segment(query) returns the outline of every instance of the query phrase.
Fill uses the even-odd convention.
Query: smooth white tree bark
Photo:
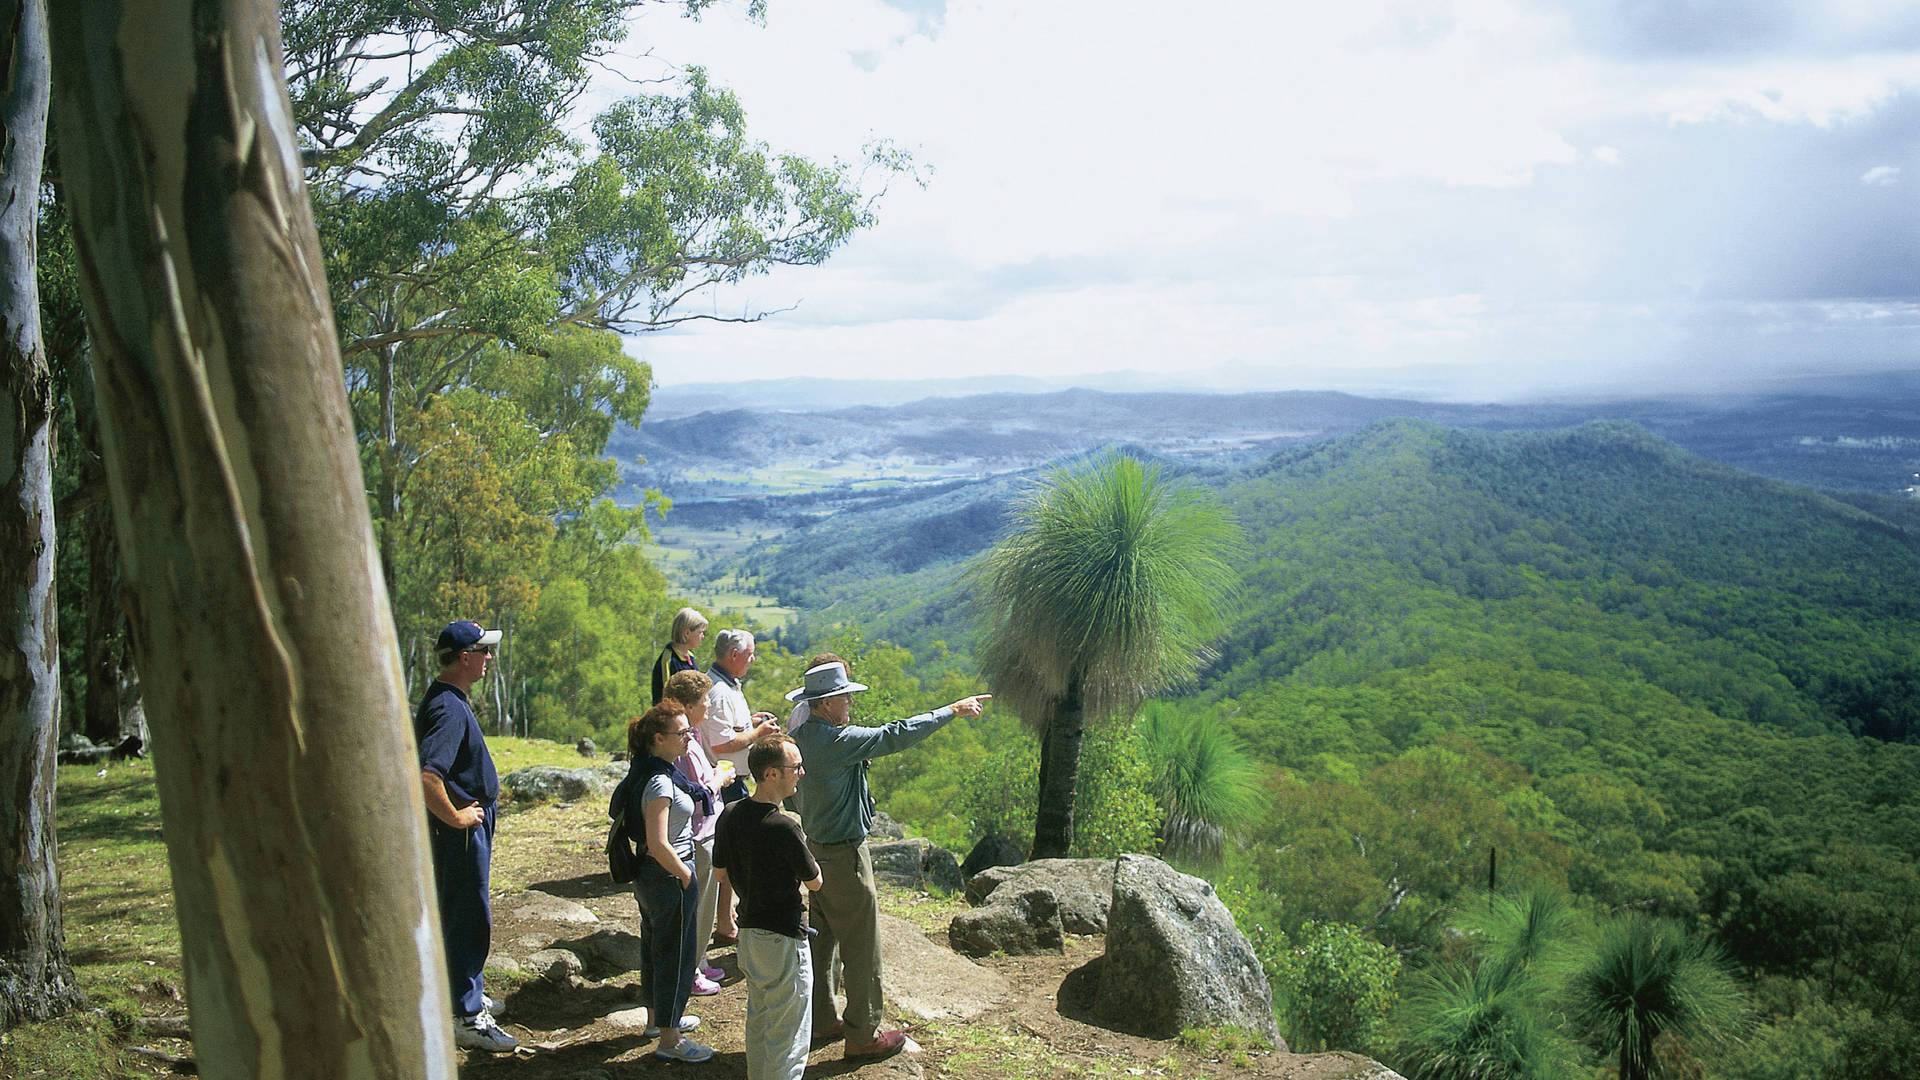
[[[0,215],[0,1031],[22,1020],[54,1017],[83,1004],[64,950],[54,835],[55,740],[58,734],[59,670],[54,575],[54,506],[51,489],[54,385],[41,339],[36,271],[36,223],[48,104],[47,16],[42,0],[0,0]]]
[[[453,1077],[450,1010],[402,677],[363,489],[322,268],[282,80],[277,7],[268,0],[61,0],[53,12],[54,112],[92,341],[96,392],[135,649],[153,742],[200,1072],[214,1077]]]

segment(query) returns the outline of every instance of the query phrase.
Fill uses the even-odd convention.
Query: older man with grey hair
[[[882,1058],[899,1052],[908,1043],[903,1031],[882,1031],[884,992],[882,987],[876,886],[867,839],[875,813],[867,778],[869,760],[912,748],[956,717],[978,717],[991,694],[966,697],[932,712],[873,727],[850,724],[851,695],[869,688],[850,680],[845,662],[834,661],[808,668],[802,686],[786,697],[809,705],[810,718],[793,736],[806,764],[796,788],[808,847],[823,874],[823,886],[811,896],[811,925],[817,933],[811,952],[814,979],[811,1027],[815,1038],[845,1036],[844,1058],[855,1060]],[[845,989],[845,1017],[835,1016],[835,989]],[[836,957],[845,971],[843,981],[833,978]]]
[[[714,684],[707,697],[707,719],[697,727],[697,736],[708,757],[723,773],[722,805],[747,798],[748,750],[758,738],[779,729],[776,718],[770,713],[752,713],[742,686],[755,655],[755,639],[750,631],[731,627],[715,635],[715,657],[710,673]],[[723,883],[716,901],[715,929],[708,944],[715,946],[736,944],[738,932],[732,889]]]

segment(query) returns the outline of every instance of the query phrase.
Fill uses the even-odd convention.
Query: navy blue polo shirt
[[[436,680],[428,688],[415,716],[415,730],[422,770],[435,772],[445,781],[453,804],[457,809],[475,803],[491,806],[498,798],[498,780],[493,761],[466,694],[453,685]]]

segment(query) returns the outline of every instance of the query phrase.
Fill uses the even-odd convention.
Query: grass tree
[[[977,565],[974,578],[985,636],[979,660],[996,694],[1037,731],[1041,746],[1032,857],[1062,857],[1072,848],[1081,745],[1086,724],[1130,712],[1146,697],[1195,674],[1223,625],[1222,602],[1236,581],[1230,560],[1244,542],[1231,514],[1212,495],[1127,456],[1114,454],[1051,470],[1015,504],[1011,531]]]
[[[1558,1031],[1548,1004],[1562,984],[1574,955],[1585,936],[1582,921],[1564,890],[1536,883],[1467,903],[1455,925],[1474,946],[1470,958],[1440,962],[1414,978],[1405,1006],[1394,1066],[1413,1080],[1552,1080],[1579,1075],[1573,1047]]]
[[[1561,1038],[1542,1009],[1539,977],[1486,964],[1445,963],[1415,978],[1403,1010],[1413,1018],[1398,1041],[1394,1067],[1413,1080],[1558,1080],[1579,1075],[1571,1047]]]
[[[1663,1034],[1707,1042],[1735,1038],[1749,1022],[1750,1005],[1718,950],[1707,938],[1690,935],[1676,923],[1635,914],[1615,921],[1600,929],[1588,959],[1572,976],[1574,1015],[1593,1033],[1604,1052],[1617,1054],[1620,1080],[1646,1080],[1655,1073],[1655,1043]]]
[[[1141,711],[1140,731],[1153,777],[1153,789],[1166,815],[1160,830],[1161,855],[1213,868],[1222,864],[1226,832],[1249,823],[1261,808],[1261,767],[1252,760],[1245,746],[1228,730],[1212,722],[1190,723],[1179,706],[1151,701]]]

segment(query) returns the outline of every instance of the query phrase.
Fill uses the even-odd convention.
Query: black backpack
[[[639,862],[625,819],[625,798],[615,798],[614,809],[605,845],[609,873],[616,883],[633,882],[638,870]],[[623,782],[618,794],[624,794],[625,782]]]

